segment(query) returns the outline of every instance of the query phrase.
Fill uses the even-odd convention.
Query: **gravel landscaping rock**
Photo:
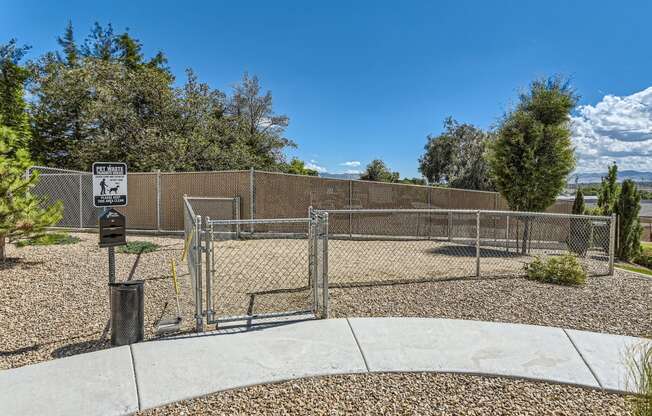
[[[381,316],[441,317],[536,324],[638,336],[650,336],[652,332],[652,279],[617,269],[615,276],[590,277],[584,287],[563,287],[516,278],[468,278],[441,280],[447,269],[445,256],[428,266],[438,280],[425,282],[387,281],[401,275],[404,279],[426,269],[420,258],[432,259],[420,251],[422,257],[405,257],[403,264],[372,262],[366,257],[374,250],[360,250],[355,262],[338,265],[337,254],[346,255],[349,245],[333,244],[335,254],[330,265],[333,277],[330,304],[332,317]],[[108,326],[107,250],[97,247],[97,234],[74,233],[82,242],[69,245],[8,247],[9,261],[0,264],[0,332],[0,370],[109,347]],[[307,249],[305,240],[216,241],[220,253],[215,262],[229,269],[215,284],[215,309],[219,312],[269,312],[272,307],[285,311],[297,306],[305,308],[310,299],[308,291],[276,291],[268,289],[292,288],[306,285]],[[170,260],[177,259],[181,292],[180,301],[183,317],[183,331],[194,329],[192,292],[186,264],[180,261],[183,241],[181,237],[128,236],[128,241],[140,240],[159,244],[159,251],[139,255],[116,253],[117,280],[145,279],[145,321],[147,338],[154,337],[156,321],[176,315],[170,267]],[[466,260],[450,257],[459,265],[466,264]],[[494,261],[496,268],[510,264]],[[389,253],[389,246],[379,253]],[[361,279],[350,278],[355,273]]]
[[[140,416],[165,415],[257,415],[270,414],[299,415],[314,414],[318,415],[371,414],[378,415],[397,414],[441,415],[629,415],[625,397],[600,391],[568,386],[511,379],[452,374],[418,373],[388,374],[343,375],[290,381],[277,384],[256,386],[214,394],[142,412]]]
[[[109,307],[107,250],[99,248],[97,244],[98,234],[76,233],[82,242],[70,245],[30,246],[19,248],[9,244],[7,253],[11,260],[0,264],[0,321],[2,326],[0,340],[0,369],[17,367],[37,362],[110,347],[108,336]],[[137,236],[127,239],[151,241],[161,246],[159,251],[140,255],[132,279],[145,279],[145,320],[146,338],[154,336],[155,324],[161,316],[169,318],[176,314],[170,269],[170,261],[174,258],[179,260],[183,245],[182,238],[152,237]],[[127,281],[138,255],[116,253],[116,281]],[[190,293],[190,284],[185,264],[181,263],[179,268],[183,310],[188,317],[192,316],[193,308]],[[185,321],[185,328],[194,328],[194,322]]]
[[[496,278],[462,278],[454,280],[407,284],[403,283],[384,285],[379,284],[359,287],[332,288],[330,301],[331,317],[367,316],[394,316],[437,317],[532,324],[644,337],[652,337],[652,280],[621,270],[616,270],[614,276],[589,277],[585,285],[580,287],[561,286],[533,281],[518,277]]]

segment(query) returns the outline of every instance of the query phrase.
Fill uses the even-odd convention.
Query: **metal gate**
[[[235,219],[214,219],[195,215],[192,198],[184,197],[186,244],[188,248],[188,265],[193,283],[193,291],[196,308],[195,314],[197,330],[202,331],[206,325],[255,319],[312,314],[317,317],[328,317],[328,284],[327,261],[327,214],[314,212],[308,218],[243,220]],[[256,233],[246,232],[255,226]]]

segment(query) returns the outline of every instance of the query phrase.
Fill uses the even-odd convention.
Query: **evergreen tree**
[[[17,47],[13,40],[7,45],[0,46],[0,91],[2,91],[2,100],[0,104],[0,260],[5,261],[5,245],[7,240],[11,241],[38,233],[61,219],[61,203],[55,204],[46,209],[41,208],[42,200],[31,194],[30,190],[38,179],[38,174],[26,178],[25,173],[32,165],[27,148],[30,138],[29,122],[24,99],[24,83],[27,78],[27,70],[18,64],[26,49]]]
[[[571,251],[583,257],[587,253],[591,225],[590,220],[583,218],[570,218],[570,230],[568,244],[570,251]],[[572,209],[572,214],[580,215],[585,214],[585,204],[582,189],[578,186]]]
[[[578,100],[568,83],[557,77],[532,82],[529,91],[520,95],[519,103],[513,111],[507,114],[498,129],[497,138],[489,147],[488,159],[491,177],[496,188],[507,201],[511,209],[523,211],[542,211],[555,202],[556,198],[566,185],[567,177],[575,166],[574,150],[571,142],[570,113]],[[525,252],[528,236],[529,226],[526,222],[523,243],[523,252]]]
[[[618,239],[617,256],[622,259],[628,261],[635,259],[640,254],[641,250],[640,239],[642,231],[639,218],[640,206],[640,196],[635,182],[630,179],[623,181],[621,190],[614,208],[615,213],[618,215]]]
[[[118,50],[118,41],[110,22],[105,28],[96,21],[80,50],[82,56],[96,58],[105,61],[109,61],[115,58],[116,53]]]
[[[5,242],[28,237],[41,232],[44,228],[57,223],[62,218],[62,205],[60,201],[45,209],[41,208],[44,201],[40,198],[30,193],[30,189],[37,183],[39,177],[36,173],[26,177],[25,172],[33,165],[23,141],[13,130],[0,124],[0,260],[5,261]]]
[[[18,64],[30,47],[26,46],[18,46],[15,39],[11,39],[7,44],[0,45],[0,119],[4,125],[12,129],[24,145],[28,141],[30,134],[29,118],[25,111],[26,105],[23,86],[29,77],[29,70]]]
[[[608,172],[607,176],[602,178],[599,192],[598,193],[598,198],[597,205],[601,215],[610,216],[614,211],[616,203],[618,199],[619,186],[617,182],[618,168],[615,162],[608,168]]]
[[[572,209],[572,214],[574,214],[581,215],[585,213],[585,205],[584,196],[581,188],[578,187],[577,189],[575,198]]]
[[[57,52],[56,55],[59,61],[65,63],[67,66],[72,67],[76,66],[78,62],[78,57],[79,53],[78,48],[75,42],[72,21],[69,21],[64,32],[63,36],[57,38],[57,42],[62,49],[64,54],[65,58],[61,56],[61,54]]]

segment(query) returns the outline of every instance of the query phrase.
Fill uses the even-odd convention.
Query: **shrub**
[[[637,256],[634,260],[635,263],[648,268],[652,268],[652,244],[648,243],[641,243],[641,254]]]
[[[160,248],[158,245],[154,243],[146,241],[132,241],[123,246],[121,246],[117,249],[120,253],[135,254],[148,253],[156,251]]]
[[[652,347],[638,347],[631,350],[630,365],[630,373],[635,385],[633,386],[638,395],[629,396],[629,401],[631,405],[632,414],[635,416],[652,416]]]
[[[36,246],[51,245],[60,245],[73,244],[77,243],[81,241],[79,237],[72,236],[66,233],[47,233],[27,239],[20,240],[16,242],[16,246],[21,247],[32,245]]]
[[[585,283],[587,275],[585,270],[576,257],[570,253],[559,256],[550,257],[544,260],[538,257],[532,262],[525,266],[528,278],[534,280],[550,283],[565,285],[580,285]]]

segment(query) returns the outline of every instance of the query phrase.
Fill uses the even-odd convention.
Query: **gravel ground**
[[[624,271],[617,271],[615,276],[591,277],[583,288],[575,288],[549,285],[518,278],[463,278],[438,281],[450,270],[463,270],[467,275],[469,260],[464,248],[448,250],[434,242],[371,242],[333,241],[330,247],[331,303],[332,316],[405,316],[442,317],[548,325],[638,336],[650,336],[652,332],[652,280]],[[82,243],[58,246],[8,247],[9,261],[0,265],[0,321],[2,325],[0,340],[0,370],[108,347],[107,326],[109,315],[107,281],[107,250],[97,248],[97,234],[78,233]],[[308,264],[306,240],[250,240],[217,242],[216,249],[215,309],[222,314],[238,314],[308,308],[312,297],[306,289]],[[138,255],[116,253],[117,280],[126,280],[133,270],[133,278],[145,279],[145,322],[147,339],[154,336],[155,323],[162,317],[170,318],[176,315],[169,260],[180,259],[183,243],[182,238],[129,236],[128,241],[141,240],[154,242],[162,247],[160,251]],[[184,331],[194,328],[192,293],[186,266],[181,261],[178,266]],[[489,259],[483,267],[485,275],[494,269],[521,267],[522,258],[497,258]],[[422,277],[427,270],[429,282],[409,282],[409,278]]]
[[[499,278],[463,279],[409,284],[402,283],[340,288],[332,288],[330,296],[331,317],[356,316],[400,316],[435,317],[534,324],[634,336],[651,337],[652,331],[652,280],[629,272],[616,269],[614,276],[590,277],[583,287],[569,287],[536,282],[522,278]]]
[[[97,245],[97,234],[77,233],[82,242],[73,245],[31,246],[20,248],[9,245],[7,255],[12,259],[0,264],[0,321],[2,325],[0,340],[0,369],[17,367],[28,364],[110,347],[107,336],[109,312],[108,299],[108,265],[107,249],[100,249]],[[153,337],[156,321],[162,316],[170,318],[176,315],[170,268],[171,258],[179,259],[184,244],[181,238],[129,236],[127,241],[140,240],[152,241],[162,247],[157,252],[141,254],[132,279],[145,279],[145,323],[146,337]],[[116,275],[118,282],[128,279],[138,255],[116,253]],[[179,269],[183,311],[187,317],[192,316],[192,308],[189,279],[185,265],[181,264]],[[186,319],[185,328],[191,328],[193,323]]]
[[[176,403],[159,408],[141,412],[140,415],[229,415],[233,414],[250,415],[268,414],[299,415],[313,414],[322,415],[384,415],[388,414],[445,415],[629,415],[628,406],[624,397],[599,391],[560,385],[511,379],[452,374],[418,373],[395,373],[387,374],[343,375],[290,381],[277,384],[255,386],[220,393]]]

